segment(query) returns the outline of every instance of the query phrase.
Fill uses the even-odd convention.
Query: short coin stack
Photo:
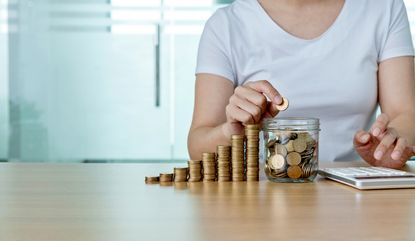
[[[189,174],[189,178],[188,181],[191,182],[198,182],[202,181],[202,161],[200,160],[189,160],[188,163]]]
[[[219,145],[218,147],[217,145],[218,163],[218,181],[220,182],[231,181],[231,164],[230,160],[231,156],[231,146],[227,146]]]
[[[259,179],[259,138],[260,126],[258,125],[247,125],[245,129],[246,141],[246,163],[247,167],[246,174],[247,181],[258,181]]]
[[[203,170],[203,181],[207,182],[211,182],[216,181],[216,154],[214,153],[204,153],[202,154]]]
[[[188,168],[174,168],[174,182],[186,182],[188,178],[187,179],[188,175]]]
[[[159,181],[162,182],[172,182],[173,180],[174,174],[172,173],[161,173],[159,177]]]
[[[231,171],[232,169],[232,181],[244,181],[245,172],[244,161],[244,135],[232,135],[231,140],[231,146],[232,144],[231,150],[232,156],[231,160],[232,164]]]
[[[151,177],[152,176],[148,177],[145,177],[145,183],[148,184],[158,184],[159,182],[159,176]]]

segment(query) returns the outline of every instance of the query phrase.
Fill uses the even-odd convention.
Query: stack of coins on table
[[[188,162],[189,178],[188,182],[198,182],[202,181],[202,161],[200,160],[189,160]]]
[[[318,168],[317,159],[317,143],[308,132],[292,132],[288,130],[276,133],[276,138],[269,141],[267,145],[268,151],[270,155],[266,162],[266,172],[271,176],[277,178],[289,178],[293,179],[306,178],[316,174]]]
[[[214,153],[202,153],[203,171],[203,181],[208,182],[216,181],[216,154]]]
[[[161,173],[159,177],[159,181],[162,182],[172,182],[173,180],[174,174],[172,173]]]
[[[158,184],[159,182],[159,176],[151,177],[147,177],[146,175],[145,179],[145,183],[148,184]]]
[[[188,176],[188,168],[174,168],[174,182],[187,182]]]
[[[218,160],[217,158],[218,164],[218,181],[221,182],[227,181],[231,181],[231,160],[230,162],[231,154],[231,146],[227,146],[219,145],[217,148]]]
[[[231,150],[232,156],[231,160],[232,164],[231,171],[232,169],[232,181],[244,181],[245,174],[244,155],[244,135],[232,135],[231,140],[231,146],[232,144]]]
[[[245,129],[246,141],[246,164],[247,168],[246,173],[246,180],[249,181],[258,181],[259,179],[259,138],[260,126],[258,125],[247,125]]]

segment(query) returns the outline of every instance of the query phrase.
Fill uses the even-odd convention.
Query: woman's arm
[[[240,86],[235,89],[233,83],[226,78],[210,74],[198,74],[196,79],[194,111],[192,123],[188,137],[188,147],[190,158],[196,160],[201,159],[202,152],[216,152],[216,145],[229,145],[231,134],[243,134],[243,124],[258,123],[265,117],[275,116],[278,112],[275,106],[282,103],[280,95],[268,81],[260,81],[250,82],[244,86]],[[266,95],[273,103],[267,102]]]
[[[377,120],[373,125],[369,133],[362,131],[356,134],[355,142],[357,150],[366,161],[373,165],[384,166],[398,168],[404,165],[411,155],[415,155],[415,82],[414,61],[414,57],[400,57],[387,60],[379,64],[378,78],[379,102],[383,114]]]

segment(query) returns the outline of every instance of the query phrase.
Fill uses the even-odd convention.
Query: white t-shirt
[[[401,56],[413,56],[414,53],[406,9],[402,0],[346,0],[341,12],[332,26],[320,37],[310,40],[298,38],[286,32],[274,22],[256,0],[238,0],[227,7],[219,9],[207,22],[200,41],[196,73],[208,73],[222,76],[233,82],[235,86],[242,85],[248,81],[269,80],[277,90],[291,102],[288,110],[279,114],[280,117],[320,117],[321,128],[320,137],[320,161],[343,161],[360,159],[353,149],[353,137],[356,131],[368,128],[372,122],[377,105],[378,81],[377,77],[378,63],[390,58]]]

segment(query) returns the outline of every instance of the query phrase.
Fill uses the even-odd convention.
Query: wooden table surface
[[[0,241],[58,241],[65,240],[106,241],[189,240],[193,241],[208,240],[384,240],[392,241],[403,240],[415,240],[415,189],[362,191],[320,178],[313,183],[303,184],[280,184],[269,182],[262,177],[261,182],[247,183],[188,183],[165,186],[144,184],[144,175],[156,175],[161,171],[169,171],[174,166],[184,166],[167,164],[0,164]],[[415,170],[415,166],[409,166],[407,170]]]

